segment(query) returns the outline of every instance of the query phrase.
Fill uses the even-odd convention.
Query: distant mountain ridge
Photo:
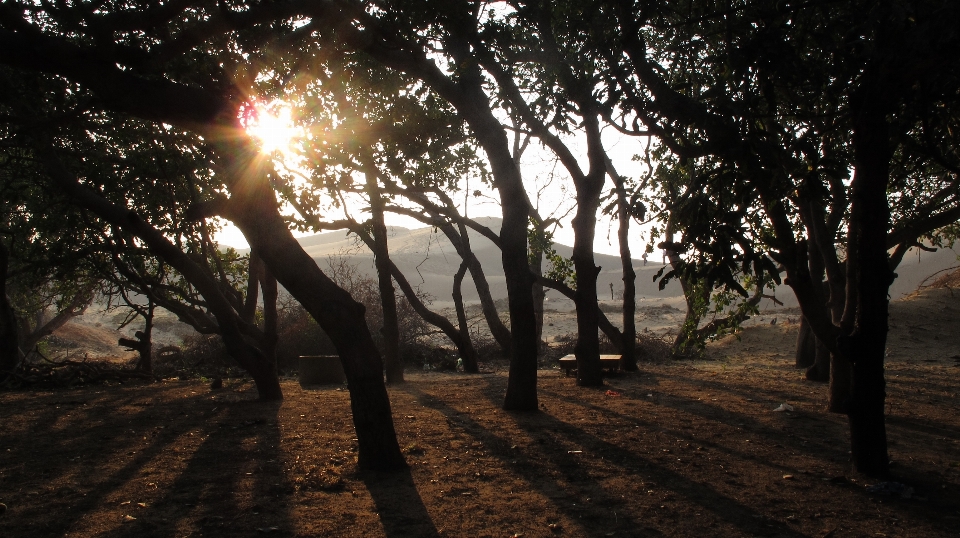
[[[414,287],[418,287],[440,301],[450,300],[454,276],[460,266],[461,260],[454,247],[440,230],[430,227],[412,229],[396,226],[388,226],[388,244],[391,258]],[[373,256],[370,250],[353,235],[342,229],[298,238],[298,242],[323,270],[327,267],[329,258],[347,257],[364,274],[375,276]],[[499,248],[482,234],[470,228],[469,237],[472,250],[480,261],[495,299],[506,298],[506,287]],[[634,259],[633,264],[638,273],[637,288],[640,296],[675,297],[682,294],[679,285],[673,282],[662,292],[651,277],[663,265],[650,263],[646,267],[640,259]],[[610,285],[612,282],[615,295],[622,294],[622,279],[620,259],[615,256],[596,254],[596,264],[603,268],[598,278],[598,290],[601,298],[610,298]],[[503,220],[496,217],[482,217],[474,220],[498,235]],[[469,273],[463,284],[463,294],[466,301],[479,300]],[[570,257],[573,248],[557,243],[555,247],[561,256]],[[562,296],[553,290],[548,296],[558,299]]]
[[[429,227],[411,229],[397,226],[388,226],[388,244],[392,259],[413,286],[418,287],[440,301],[450,301],[454,275],[458,269],[461,261],[453,246],[439,230]],[[298,242],[322,269],[326,269],[330,257],[347,257],[363,273],[373,277],[375,273],[372,252],[354,236],[342,230],[298,238]],[[897,299],[914,291],[924,278],[942,269],[957,265],[957,251],[950,249],[941,249],[935,253],[921,252],[912,249],[897,269],[898,277],[891,287],[890,293],[891,299]],[[487,238],[471,229],[468,233],[472,249],[480,261],[495,299],[506,298],[506,285],[503,274],[500,250]],[[652,277],[664,266],[661,259],[655,255],[649,258],[646,265],[639,259],[633,259],[633,266],[637,273],[636,285],[638,298],[675,300],[683,294],[678,282],[672,280],[662,291]],[[614,298],[620,299],[623,289],[620,257],[597,253],[595,257],[596,264],[602,268],[598,278],[598,293],[601,300],[611,300],[611,283]],[[788,307],[798,305],[791,289],[780,285],[774,295]],[[495,217],[482,217],[474,220],[498,234],[503,220]],[[478,301],[478,296],[468,273],[463,285],[463,294],[466,301]],[[560,256],[571,257],[571,247],[557,243],[555,247]],[[549,291],[548,298],[561,299],[559,292]],[[767,308],[773,305],[772,301],[764,300],[760,307]]]

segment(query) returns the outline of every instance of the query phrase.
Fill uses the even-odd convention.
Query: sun
[[[302,137],[302,129],[294,123],[292,107],[288,104],[278,100],[268,103],[253,103],[244,109],[242,116],[242,123],[246,132],[260,143],[261,152],[268,155],[272,155],[279,152],[283,158],[293,157],[296,142]]]

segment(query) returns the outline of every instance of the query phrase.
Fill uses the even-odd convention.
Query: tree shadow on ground
[[[616,463],[623,473],[633,474],[639,482],[656,484],[673,492],[702,507],[703,511],[711,513],[718,520],[732,526],[740,532],[756,535],[802,536],[784,522],[770,519],[755,509],[718,491],[710,485],[698,482],[687,476],[665,466],[658,460],[633,450],[629,450],[601,436],[599,432],[590,432],[586,428],[574,425],[543,411],[535,414],[508,414],[519,428],[531,435],[544,435],[547,431],[550,437],[542,444],[546,446],[562,444],[564,439],[576,438],[587,442],[578,448],[583,452],[595,455]],[[566,403],[584,406],[605,414],[611,411],[580,401],[566,399]],[[483,392],[490,401],[495,402],[498,388],[489,383]],[[703,528],[702,532],[706,535],[716,532],[716,528]],[[650,423],[643,426],[649,429],[660,429],[659,425]],[[607,386],[599,389],[587,388],[582,390],[605,391]],[[622,417],[633,421],[633,417]],[[541,390],[542,395],[550,392]],[[601,489],[597,484],[593,489]]]
[[[0,443],[17,453],[21,466],[17,479],[33,498],[20,509],[12,502],[19,524],[8,518],[0,522],[0,535],[62,535],[79,531],[106,537],[170,535],[198,532],[206,536],[258,536],[258,528],[290,529],[280,501],[264,503],[260,500],[284,488],[276,486],[284,480],[276,454],[279,443],[277,415],[280,404],[241,400],[246,396],[193,391],[159,385],[104,391],[85,390],[74,393],[86,400],[66,411],[57,402],[64,401],[67,392],[35,396],[31,406],[50,406],[50,410],[39,414],[41,428],[3,438]],[[216,468],[218,480],[211,484],[206,478]],[[42,528],[30,525],[34,518],[45,522]]]
[[[364,483],[372,497],[385,533],[388,538],[413,536],[420,537],[436,537],[440,535],[429,514],[416,487],[410,469],[406,469],[399,471],[386,473],[370,472],[361,472],[357,475]]]

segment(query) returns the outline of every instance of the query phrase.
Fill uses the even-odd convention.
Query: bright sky
[[[575,192],[561,167],[550,159],[549,153],[532,142],[523,156],[521,167],[528,192],[544,218],[568,213],[563,221],[563,226],[555,231],[555,241],[572,247],[574,238],[570,221],[574,214],[572,209]],[[289,107],[274,103],[257,109],[247,120],[247,130],[262,142],[263,152],[272,154],[278,159],[293,160],[291,142],[303,132],[292,126]],[[642,151],[641,143],[646,141],[623,136],[609,129],[604,134],[605,146],[619,174],[637,178],[646,170],[631,158]],[[470,191],[479,190],[484,194],[479,197],[468,197],[466,212],[471,218],[501,215],[497,192],[474,178],[469,187]],[[595,252],[619,256],[619,246],[617,242],[617,222],[606,215],[598,215],[595,244]],[[240,231],[231,224],[227,223],[214,239],[222,244],[238,248],[249,248],[248,244]],[[633,258],[641,257],[646,243],[641,238],[641,228],[634,220],[631,224],[630,244]],[[424,227],[422,223],[410,217],[388,213],[385,218],[388,225],[414,229]],[[586,167],[586,152],[575,138],[568,142],[572,149],[581,156],[581,166]],[[463,192],[457,198],[463,212]],[[551,183],[549,178],[554,169],[557,176]],[[612,188],[612,184],[608,179],[604,189]],[[293,232],[297,237],[312,234]],[[353,217],[360,217],[354,209]]]

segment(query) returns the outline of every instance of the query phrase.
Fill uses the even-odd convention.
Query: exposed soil
[[[608,536],[957,536],[960,530],[960,292],[929,290],[893,304],[888,359],[888,433],[895,480],[913,491],[889,484],[872,493],[877,483],[850,472],[846,418],[824,412],[825,386],[805,381],[792,364],[797,325],[788,318],[747,327],[739,340],[731,337],[710,346],[711,361],[642,363],[640,373],[610,376],[602,389],[581,389],[557,370],[541,371],[539,413],[506,413],[499,409],[507,379],[502,365],[488,374],[408,373],[406,385],[390,388],[396,427],[411,468],[393,475],[357,472],[347,391],[338,387],[301,388],[293,379],[283,382],[286,399],[280,404],[259,403],[250,382],[230,381],[219,391],[198,380],[0,393],[3,424],[0,441],[0,536]],[[773,411],[786,402],[794,411]]]

